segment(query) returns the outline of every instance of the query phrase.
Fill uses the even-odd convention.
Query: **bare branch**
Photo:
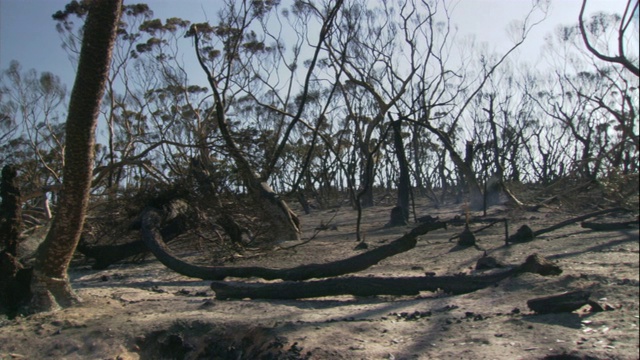
[[[640,77],[640,68],[632,63],[625,55],[623,43],[624,34],[631,20],[632,15],[630,15],[625,25],[625,19],[631,8],[631,14],[632,14],[640,4],[640,0],[636,0],[636,3],[634,7],[630,7],[632,0],[628,0],[620,28],[618,31],[618,56],[610,56],[603,54],[593,47],[588,38],[583,18],[587,0],[583,0],[579,16],[579,25],[583,41],[588,50],[595,56],[600,59],[607,62],[620,64],[637,76]]]

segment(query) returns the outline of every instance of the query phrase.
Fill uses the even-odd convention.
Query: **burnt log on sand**
[[[571,312],[576,310],[587,304],[593,304],[594,302],[589,299],[591,294],[589,291],[578,290],[570,292],[532,299],[527,301],[528,307],[535,312],[541,314],[554,313]],[[600,307],[596,303],[595,306]]]
[[[211,285],[218,299],[260,298],[265,299],[293,299],[343,295],[363,296],[384,295],[418,295],[420,291],[442,291],[453,294],[461,294],[468,293],[494,285],[502,280],[520,273],[527,272],[537,273],[544,276],[549,275],[558,275],[562,270],[539,255],[535,254],[528,257],[524,264],[513,266],[507,270],[492,274],[472,276],[463,275],[445,276],[397,277],[346,277],[304,282],[290,281],[278,283],[249,283],[214,281]]]
[[[609,223],[589,222],[582,222],[581,225],[582,228],[587,228],[596,231],[607,231],[626,230],[638,227],[639,222],[637,221],[613,222]]]

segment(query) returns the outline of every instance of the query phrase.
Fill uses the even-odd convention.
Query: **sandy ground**
[[[495,286],[464,295],[424,292],[417,296],[381,296],[361,298],[345,296],[295,300],[217,300],[208,282],[179,276],[150,257],[140,264],[120,264],[98,272],[87,265],[75,266],[70,273],[74,286],[84,301],[80,306],[55,312],[0,320],[0,359],[423,359],[639,359],[639,236],[637,228],[623,231],[593,232],[575,224],[543,235],[528,243],[504,246],[504,227],[494,226],[477,234],[478,245],[501,262],[520,265],[529,254],[538,253],[557,263],[564,270],[561,275],[548,277],[526,274],[506,279]],[[252,265],[283,268],[309,263],[320,263],[355,255],[355,212],[347,207],[317,211],[301,217],[308,238],[320,224],[335,225],[334,229],[322,231],[308,243],[288,249],[293,243],[280,244],[279,250],[254,256],[249,252],[234,261],[233,266]],[[432,271],[438,275],[475,274],[474,265],[483,252],[473,247],[460,249],[449,239],[462,231],[461,227],[450,226],[447,230],[438,230],[421,237],[414,249],[387,259],[359,274],[382,276],[420,276]],[[527,300],[579,289],[592,291],[591,299],[611,310],[594,313],[588,305],[571,313],[536,315],[527,306]],[[508,216],[510,233],[525,223],[535,230],[578,215],[548,208],[533,213],[496,207],[491,209],[490,216]],[[382,226],[387,222],[390,206],[378,206],[364,211],[365,236],[370,249],[393,240],[410,230],[411,226],[387,229]],[[454,204],[434,210],[425,205],[416,209],[418,214],[437,216],[444,220],[463,214],[460,206]],[[605,221],[621,221],[612,217],[599,219]],[[484,224],[471,225],[473,231]]]

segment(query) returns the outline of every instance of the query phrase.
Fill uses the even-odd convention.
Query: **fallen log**
[[[343,295],[363,296],[384,295],[418,295],[420,291],[436,291],[440,289],[448,293],[457,294],[469,293],[489,286],[513,274],[515,270],[511,269],[498,274],[483,276],[446,276],[398,277],[391,278],[359,277],[332,278],[323,280],[300,282],[287,282],[267,284],[236,282],[214,281],[211,285],[212,290],[216,292],[216,299],[240,299],[245,298],[258,299],[296,299]]]
[[[555,295],[532,299],[527,301],[527,306],[533,311],[539,314],[570,312],[574,311],[585,305],[593,303],[589,300],[591,293],[587,291],[578,290],[576,291]]]
[[[599,223],[593,222],[582,222],[581,225],[582,228],[587,228],[596,231],[606,231],[625,230],[633,228],[638,226],[638,221],[627,221],[625,222]]]
[[[417,237],[437,229],[446,228],[446,223],[440,222],[419,225],[408,233],[396,240],[374,249],[345,259],[322,264],[309,264],[287,269],[277,269],[258,267],[234,267],[204,266],[191,264],[175,256],[163,240],[160,230],[162,218],[158,209],[149,208],[142,213],[142,224],[141,228],[142,238],[146,245],[158,259],[163,264],[176,272],[186,276],[207,280],[222,280],[228,277],[257,277],[268,280],[278,279],[296,281],[317,278],[333,277],[364,270],[386,258],[409,250],[415,247],[417,243]]]
[[[215,291],[217,299],[261,298],[266,299],[293,299],[343,295],[363,296],[384,295],[417,295],[421,291],[442,291],[453,294],[461,294],[476,291],[496,284],[500,281],[514,275],[525,272],[532,272],[544,275],[555,275],[563,272],[554,264],[554,270],[550,270],[550,262],[535,253],[529,257],[521,266],[513,266],[507,270],[496,273],[485,275],[468,276],[464,275],[441,276],[401,277],[386,278],[374,277],[347,277],[303,282],[289,281],[278,283],[251,283],[214,281],[210,287]]]
[[[531,241],[536,237],[548,232],[554,231],[566,226],[594,217],[610,213],[621,212],[626,212],[630,210],[618,207],[616,208],[606,209],[590,213],[566,220],[546,228],[534,231],[526,225],[524,225],[513,235],[509,237],[507,243],[521,243]]]

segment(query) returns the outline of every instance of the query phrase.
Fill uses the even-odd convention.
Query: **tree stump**
[[[459,236],[459,238],[457,244],[460,246],[467,247],[476,245],[476,240],[475,236],[471,230],[470,230],[468,225],[469,224],[465,225],[465,229],[463,231]]]
[[[506,265],[500,262],[495,258],[487,255],[486,251],[485,250],[484,254],[476,263],[475,269],[478,270],[487,270],[499,268],[504,268]]]
[[[510,243],[522,243],[532,241],[534,238],[534,233],[532,229],[528,226],[526,225],[522,225],[517,231],[517,232],[508,238]]]
[[[520,271],[524,272],[528,272],[537,273],[544,276],[551,275],[558,275],[562,273],[562,269],[557,265],[551,262],[538,254],[528,256],[524,264],[520,265]]]
[[[390,214],[390,219],[389,223],[386,224],[385,227],[389,227],[404,226],[408,225],[407,218],[403,209],[401,206],[397,206],[393,208],[392,207]]]

